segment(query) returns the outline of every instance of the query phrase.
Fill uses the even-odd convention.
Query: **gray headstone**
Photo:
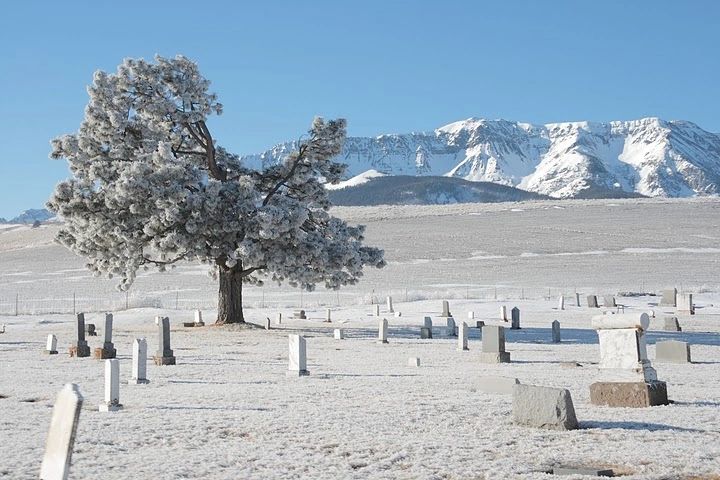
[[[432,329],[427,327],[421,327],[420,332],[420,338],[423,339],[432,339]]]
[[[511,311],[512,318],[511,325],[511,329],[515,330],[521,328],[520,325],[520,311],[518,307],[514,307]]]
[[[307,313],[303,310],[295,310],[293,314],[293,318],[298,319],[307,319],[306,314]]]
[[[278,325],[282,324],[282,313],[278,313],[276,319],[276,321]]]
[[[99,409],[100,411],[109,412],[117,411],[123,408],[119,401],[119,360],[115,359],[107,359],[105,362],[105,378],[104,403],[100,404]]]
[[[662,297],[660,303],[661,306],[668,306],[677,307],[677,288],[662,291]]]
[[[504,327],[488,325],[482,327],[482,351],[480,357],[482,363],[505,363],[510,362],[510,354],[505,351],[505,340]]]
[[[531,427],[561,430],[577,429],[579,427],[570,393],[567,389],[562,389],[518,384],[513,387],[512,415],[514,423]]]
[[[379,304],[375,304],[374,307],[374,316],[379,317],[380,315],[380,306]]]
[[[587,297],[587,301],[588,307],[593,308],[599,308],[598,300],[596,295],[588,295]]]
[[[331,309],[327,307],[326,312],[325,322],[330,323],[331,321]]]
[[[85,322],[84,313],[78,313],[76,317],[76,341],[72,345],[70,351],[70,356],[83,357],[90,357],[90,349],[85,338]]]
[[[458,351],[468,351],[468,332],[469,328],[466,322],[461,322],[458,327],[458,345],[457,347]]]
[[[299,335],[289,335],[289,360],[288,375],[295,376],[304,376],[309,374],[307,368],[306,345],[306,339]]]
[[[693,294],[680,294],[677,298],[677,311],[683,313],[694,315],[695,311],[693,300]]]
[[[561,343],[561,337],[560,324],[558,320],[554,320],[552,323],[552,339],[553,343]]]
[[[664,341],[660,341],[656,343],[656,362],[679,363],[691,363],[691,357],[690,346],[685,342],[673,340],[668,340]]]
[[[176,361],[173,350],[171,349],[170,338],[170,323],[168,317],[161,317],[158,322],[158,349],[154,358],[155,365],[175,365]]]
[[[146,384],[150,381],[146,378],[147,374],[147,343],[145,338],[136,338],[133,342],[132,367],[132,376],[128,383],[135,384]]]
[[[266,330],[270,330],[271,328],[271,321],[269,317],[266,317],[266,318],[265,322],[264,327]]]
[[[668,331],[678,332],[682,330],[679,324],[678,318],[674,316],[665,316],[664,321],[663,330]]]
[[[113,313],[105,313],[104,332],[104,338],[103,349],[111,355],[110,359],[116,357],[116,352],[112,341],[113,323]]]
[[[447,336],[451,337],[455,337],[456,335],[456,325],[455,321],[453,317],[448,317],[447,319],[446,328],[446,332]]]
[[[603,306],[609,308],[613,308],[617,307],[617,305],[615,297],[611,295],[607,295],[605,296],[604,297]]]
[[[476,328],[481,329],[484,325],[485,327],[485,322],[483,321],[476,321]]]
[[[382,319],[384,320],[379,321],[378,330],[378,343],[382,343],[384,344],[388,343],[387,337],[388,327],[388,323],[387,319]]]
[[[432,329],[432,318],[427,316],[423,318],[425,319],[424,320],[423,327],[427,328]]]
[[[443,300],[442,305],[442,312],[441,317],[450,317],[452,316],[449,309],[449,302],[445,300]]]
[[[68,384],[63,387],[56,400],[53,411],[40,473],[40,480],[67,480],[71,464],[71,460],[80,414],[82,408],[83,398],[79,391],[78,386],[74,384]]]
[[[97,333],[95,324],[91,323],[86,323],[85,326],[85,331],[87,336],[97,336]]]
[[[580,307],[581,306],[580,293],[575,293],[576,302],[576,306]]]
[[[386,297],[387,309],[389,313],[394,313],[393,305],[393,301],[391,296]]]

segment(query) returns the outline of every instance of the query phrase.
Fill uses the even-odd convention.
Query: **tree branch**
[[[298,155],[288,173],[271,189],[263,201],[262,205],[265,206],[267,205],[272,197],[292,176],[300,163],[303,159],[308,147],[308,144],[303,144],[299,149]]]

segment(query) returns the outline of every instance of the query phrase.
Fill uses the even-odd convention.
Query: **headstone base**
[[[481,352],[480,359],[481,363],[511,363],[510,356],[510,352],[501,352],[497,353],[491,352]]]
[[[294,370],[290,370],[288,371],[287,371],[286,375],[290,377],[296,377],[309,376],[310,374],[311,373],[307,370],[299,370],[301,371]]]
[[[638,408],[668,404],[667,389],[666,383],[661,381],[653,381],[651,382],[597,382],[590,385],[590,400],[593,405],[597,405],[615,407],[629,407]]]
[[[168,357],[163,357],[153,356],[153,358],[155,365],[159,366],[170,365],[176,365],[176,359],[174,356]]]
[[[116,348],[109,349],[105,348],[95,348],[93,354],[93,358],[98,359],[112,359],[116,358]]]
[[[53,355],[58,354],[58,351],[56,350],[48,351],[50,350],[45,350],[44,353],[48,355]]]
[[[90,356],[90,347],[87,345],[82,345],[80,346],[70,346],[69,353],[70,357],[76,357],[81,358]]]
[[[128,379],[128,384],[140,385],[141,384],[148,384],[151,382],[147,379],[130,379],[129,381]]]
[[[121,404],[100,404],[99,407],[99,411],[104,412],[112,412],[121,410],[124,406]]]

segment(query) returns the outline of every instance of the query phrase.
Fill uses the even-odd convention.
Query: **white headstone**
[[[57,337],[53,334],[49,334],[47,338],[46,349],[46,353],[49,354],[56,354],[58,353],[57,348]]]
[[[458,351],[464,351],[468,350],[468,333],[469,329],[466,322],[461,322],[458,327],[458,348],[457,346]]]
[[[99,411],[110,412],[122,409],[122,406],[119,401],[119,361],[116,359],[105,360],[105,378],[104,403],[99,406]]]
[[[202,314],[201,310],[196,310],[195,313],[194,319],[194,323],[197,325],[204,326],[204,323],[202,318]]]
[[[289,337],[289,362],[288,375],[299,376],[309,375],[307,368],[306,345],[306,339],[299,335],[291,335]]]
[[[334,329],[334,338],[337,340],[343,340],[344,338],[344,334],[343,330],[338,328],[339,329]]]
[[[145,338],[136,338],[133,342],[132,369],[131,378],[128,383],[135,384],[146,384],[150,381],[146,378],[147,374],[147,343]]]
[[[264,326],[266,330],[270,330],[271,328],[271,321],[269,317],[266,317],[265,324]]]
[[[53,411],[40,473],[40,480],[67,480],[69,474],[74,443],[83,399],[76,384],[68,384],[63,387],[56,400]]]
[[[507,309],[505,305],[502,305],[500,308],[500,320],[505,321],[507,321]]]
[[[474,311],[469,311],[467,315],[468,319],[471,320],[475,319],[475,316]]]
[[[374,307],[374,316],[380,317],[380,306],[379,304],[375,304]]]
[[[564,310],[565,308],[565,300],[563,295],[560,295],[558,299],[558,310]]]
[[[679,294],[677,297],[677,312],[682,313],[693,315],[695,314],[695,310],[693,302],[693,298],[692,294]]]
[[[386,297],[387,309],[389,313],[394,313],[393,305],[393,301],[391,296]]]
[[[660,302],[660,306],[670,306],[674,307],[677,306],[677,288],[667,290],[663,290],[662,297]]]
[[[554,320],[552,323],[552,339],[553,343],[561,343],[561,339],[560,324],[558,320]]]
[[[630,314],[604,315],[592,317],[592,327],[597,330],[599,339],[600,355],[599,369],[607,376],[607,381],[652,381],[657,380],[657,375],[647,356],[645,332],[649,326],[650,320],[646,313],[638,314]]]
[[[387,319],[382,319],[384,320],[379,321],[378,330],[378,343],[384,343],[382,344],[388,343],[387,337],[388,327],[388,323]]]
[[[420,358],[418,357],[410,357],[408,360],[408,366],[417,367],[421,366],[420,365]]]
[[[331,322],[331,310],[332,309],[328,308],[326,310],[326,315],[325,322]]]

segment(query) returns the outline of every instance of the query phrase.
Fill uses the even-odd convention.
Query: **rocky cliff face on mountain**
[[[538,125],[500,120],[471,119],[450,124],[432,132],[385,135],[373,138],[349,137],[338,160],[349,165],[348,175],[352,177],[372,169],[387,175],[450,176],[472,181],[492,182],[558,198],[624,196],[681,197],[701,195],[716,195],[720,193],[720,135],[708,132],[689,122],[645,118],[640,120],[603,123],[576,122]],[[252,167],[279,161],[296,146],[287,142],[261,154],[242,157]]]

